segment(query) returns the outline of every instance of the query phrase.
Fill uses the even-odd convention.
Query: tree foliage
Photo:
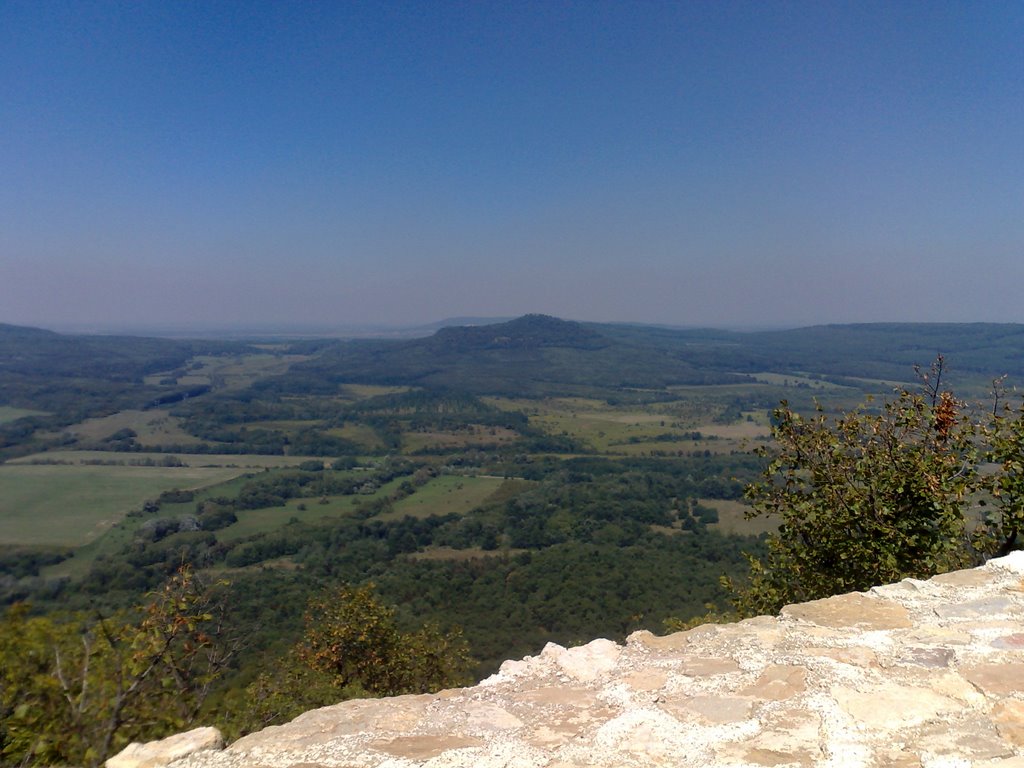
[[[31,617],[25,605],[12,606],[0,622],[0,757],[5,765],[42,764],[96,765],[136,737],[150,738],[184,728],[196,718],[211,686],[232,654],[219,642],[219,618],[212,609],[211,598],[189,569],[183,567],[140,607],[134,618],[74,615],[62,617]]]
[[[775,445],[762,451],[770,460],[761,480],[746,489],[755,515],[771,515],[782,521],[777,534],[770,537],[765,559],[750,558],[750,582],[743,586],[732,585],[740,614],[775,612],[785,603],[811,600],[911,577],[922,578],[970,564],[995,542],[984,543],[969,521],[968,505],[989,481],[978,470],[984,456],[977,439],[979,425],[972,423],[965,405],[941,388],[942,358],[923,377],[923,392],[900,391],[877,411],[861,408],[832,420],[820,408],[808,419],[792,411],[785,402],[774,411],[773,434]],[[1008,423],[998,426],[1003,458],[1022,447]],[[1009,501],[1024,485],[1008,481],[1002,496]]]
[[[231,726],[234,730],[247,731],[285,720],[309,709],[352,698],[430,692],[470,682],[468,648],[459,628],[443,632],[435,624],[426,624],[413,631],[404,631],[397,620],[395,608],[380,601],[372,584],[359,587],[343,586],[311,601],[305,617],[306,630],[303,639],[247,688],[245,711]]]

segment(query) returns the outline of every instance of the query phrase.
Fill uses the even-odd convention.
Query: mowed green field
[[[330,518],[336,518],[348,516],[358,509],[360,505],[394,492],[406,478],[402,477],[385,484],[372,494],[336,495],[326,497],[326,503],[321,503],[319,498],[296,498],[287,500],[284,505],[250,510],[239,510],[237,522],[217,532],[218,540],[225,542],[233,542],[257,534],[272,531],[286,524],[293,519],[304,523],[315,524]]]
[[[12,406],[0,405],[0,424],[9,422],[29,416],[39,416],[46,415],[45,412],[20,408],[16,408]]]
[[[701,505],[714,508],[719,512],[719,523],[712,526],[724,533],[730,533],[742,535],[758,535],[764,533],[772,533],[777,532],[780,520],[774,518],[758,517],[749,520],[746,516],[751,507],[739,500],[706,499],[698,499]]]
[[[169,458],[171,454],[152,452],[112,452],[80,450],[55,450],[9,460],[6,465],[90,465],[97,464],[130,466],[149,461],[158,464]],[[173,457],[189,468],[223,468],[239,470],[236,475],[246,470],[295,466],[311,458],[323,461],[324,457],[289,456],[253,454],[175,454]]]
[[[406,516],[425,518],[432,515],[465,514],[483,503],[497,491],[505,480],[498,477],[442,476],[434,479],[411,495],[395,503],[393,510],[379,515],[374,519],[385,520],[401,519]]]
[[[230,479],[240,473],[240,469],[223,467],[148,467],[126,466],[50,465],[8,463],[0,467],[0,544],[80,546],[94,540],[122,518],[130,510],[170,489],[195,489]]]
[[[86,441],[100,441],[123,429],[132,429],[136,434],[136,439],[140,445],[147,446],[172,445],[196,445],[204,441],[184,431],[180,425],[180,419],[160,410],[125,410],[105,417],[89,419],[62,430]]]

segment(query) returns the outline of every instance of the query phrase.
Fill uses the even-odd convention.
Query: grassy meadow
[[[501,487],[504,478],[472,476],[450,476],[436,477],[419,489],[412,495],[395,502],[392,510],[378,515],[375,519],[384,520],[393,520],[408,516],[419,518],[425,518],[432,515],[465,514],[487,501]]]
[[[199,488],[220,482],[237,474],[237,470],[223,467],[158,467],[67,465],[34,465],[26,463],[8,463],[0,466],[0,524],[3,544],[77,546],[92,541],[109,529],[129,511],[166,490]]]
[[[171,380],[178,386],[213,386],[219,389],[240,390],[263,378],[284,373],[295,363],[308,359],[306,355],[276,354],[269,352],[254,354],[198,355],[180,368],[148,375],[143,379],[147,385],[156,385]]]
[[[46,412],[4,405],[0,405],[0,424],[8,423],[30,416],[45,416]]]

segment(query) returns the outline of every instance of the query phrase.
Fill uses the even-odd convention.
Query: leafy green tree
[[[141,605],[134,620],[124,617],[30,617],[25,606],[11,607],[0,622],[0,756],[5,765],[97,765],[134,738],[148,739],[184,728],[195,719],[211,687],[232,654],[217,643],[220,625],[211,607],[210,596],[188,568],[183,568]]]
[[[984,459],[994,466],[996,470],[985,475],[983,486],[992,499],[994,508],[986,517],[986,526],[979,535],[976,547],[999,557],[1022,545],[1021,537],[1024,532],[1024,402],[1016,410],[1002,402],[1002,381],[997,379],[994,386],[995,394],[991,420],[982,430],[985,443]]]
[[[775,411],[772,431],[775,445],[762,451],[770,459],[761,481],[748,486],[747,496],[753,507],[752,516],[765,515],[780,519],[779,531],[769,538],[766,558],[750,558],[750,580],[745,586],[732,585],[737,609],[744,615],[775,612],[786,603],[811,600],[913,577],[922,578],[972,563],[976,555],[966,513],[969,496],[981,487],[976,431],[963,406],[949,392],[941,391],[942,358],[924,379],[924,393],[902,390],[878,411],[856,410],[832,421],[820,408],[808,419],[792,411],[785,402]]]
[[[305,637],[247,688],[245,709],[228,727],[234,731],[248,731],[291,718],[309,709],[352,698],[433,692],[446,687],[468,684],[470,662],[467,645],[458,628],[444,633],[436,625],[427,624],[412,632],[403,631],[396,617],[396,609],[381,602],[370,584],[362,587],[343,586],[311,601],[306,616]]]

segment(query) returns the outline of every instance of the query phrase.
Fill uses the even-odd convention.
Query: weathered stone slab
[[[961,620],[983,618],[989,619],[1001,617],[1014,612],[1021,612],[1019,605],[1014,601],[1004,596],[993,596],[956,604],[936,605],[933,609],[937,616],[943,619]]]
[[[733,745],[725,747],[721,752],[721,757],[729,757],[746,765],[773,766],[815,766],[824,756],[819,735],[821,720],[817,714],[800,709],[790,708],[772,712],[764,718],[762,730],[751,737],[739,740]]]
[[[887,684],[883,684],[864,691],[858,691],[843,687],[837,687],[832,690],[833,697],[844,711],[865,726],[882,732],[920,724],[931,718],[960,710],[960,703],[926,688]]]
[[[656,670],[642,670],[626,675],[623,679],[627,686],[637,691],[654,691],[664,687],[668,679],[668,675],[664,671],[655,669]]]
[[[677,718],[688,719],[697,716],[703,721],[710,724],[723,724],[744,721],[750,717],[753,707],[753,700],[732,696],[708,696],[700,695],[677,699],[671,699],[661,704],[660,708]]]
[[[521,728],[524,722],[507,710],[495,704],[488,702],[472,702],[464,707],[467,713],[467,729],[480,731],[495,730],[507,730]]]
[[[825,627],[838,628],[853,628],[865,630],[880,630],[904,628],[913,626],[907,609],[896,603],[886,600],[868,597],[859,593],[852,593],[801,604],[785,606],[782,611],[782,617],[805,621]]]
[[[854,647],[836,648],[810,647],[802,651],[807,656],[828,658],[841,663],[866,669],[876,668],[880,667],[876,652],[869,649],[855,646]]]
[[[940,585],[964,587],[983,587],[993,583],[999,578],[992,569],[979,569],[955,571],[934,576],[930,581]]]
[[[988,561],[985,567],[987,569],[996,568],[1018,574],[1024,577],[1024,551],[1017,550],[1001,558],[995,558]]]
[[[992,718],[1000,735],[1008,742],[1017,747],[1024,747],[1024,702],[1017,700],[1004,700],[999,702],[993,707]]]
[[[995,639],[991,643],[992,647],[1000,649],[1013,650],[1024,650],[1024,633],[1011,633]]]
[[[554,661],[565,674],[578,680],[586,682],[592,681],[614,669],[623,648],[612,641],[604,639],[597,639],[588,644],[568,649],[550,642],[540,656]]]
[[[746,696],[768,701],[778,701],[787,699],[800,693],[805,690],[806,671],[800,667],[784,665],[773,665],[766,668],[755,682],[738,692]]]
[[[683,674],[692,677],[702,677],[726,674],[739,671],[740,667],[736,661],[730,658],[697,658],[685,658],[682,667]]]
[[[911,750],[931,758],[942,758],[967,759],[971,761],[986,760],[1009,757],[1013,755],[1013,750],[1009,743],[1000,736],[995,727],[989,719],[980,715],[973,715],[958,720],[954,723],[946,721],[930,723],[923,726],[908,740],[908,745]]]
[[[221,750],[225,744],[219,729],[211,727],[201,727],[187,732],[174,735],[161,740],[147,743],[132,743],[121,752],[105,761],[106,768],[159,768],[177,760],[205,750]]]
[[[689,632],[677,632],[663,636],[656,636],[648,630],[639,630],[629,635],[627,639],[627,646],[640,646],[649,650],[662,651],[674,651],[686,648],[690,645]]]
[[[899,664],[914,665],[929,668],[948,668],[955,657],[954,653],[950,648],[934,647],[909,647],[902,650],[895,660]]]
[[[788,607],[781,618],[760,617],[732,625],[707,626],[659,639],[646,631],[632,634],[625,647],[603,640],[578,648],[547,647],[540,655],[503,665],[501,672],[476,687],[429,696],[350,702],[309,712],[291,723],[246,737],[225,750],[194,753],[167,768],[670,768],[818,766],[872,768],[1024,768],[1024,592],[1024,554],[981,569]]]
[[[437,735],[429,734],[425,735],[402,736],[387,740],[380,740],[371,742],[370,746],[377,750],[396,757],[414,760],[421,760],[435,757],[446,751],[483,745],[482,741],[475,738],[457,735]]]
[[[971,666],[961,670],[961,674],[973,685],[988,696],[1002,697],[1017,693],[1024,693],[1024,663],[988,663]]]

